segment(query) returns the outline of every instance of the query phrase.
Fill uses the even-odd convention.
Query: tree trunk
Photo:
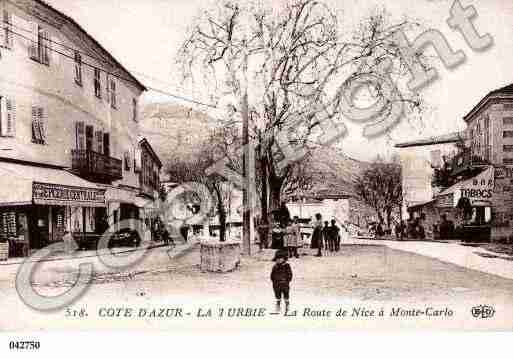
[[[281,205],[281,192],[283,181],[282,179],[275,177],[271,177],[269,182],[270,198],[270,208],[273,212],[280,209]]]
[[[261,213],[261,221],[259,231],[260,241],[260,245],[261,249],[265,247],[266,248],[268,247],[269,231],[269,224],[268,197],[268,187],[267,180],[268,182],[267,168],[265,164],[262,160],[261,171],[261,193],[260,197]]]
[[[222,193],[220,189],[215,184],[214,189],[216,194],[217,200],[217,211],[219,219],[220,231],[220,241],[223,242],[226,240],[226,220],[227,216],[225,207],[223,202]]]
[[[226,241],[226,214],[223,207],[223,209],[220,208],[225,206],[222,205],[220,206],[218,206],[219,213],[220,233],[220,241],[222,242]]]
[[[386,210],[387,222],[388,229],[391,229],[391,225],[392,209],[390,208]]]

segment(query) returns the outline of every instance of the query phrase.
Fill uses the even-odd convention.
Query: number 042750
[[[10,341],[9,344],[9,349],[12,350],[38,350],[40,347],[40,342],[38,341]]]

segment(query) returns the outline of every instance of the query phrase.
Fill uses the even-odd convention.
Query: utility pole
[[[245,85],[242,101],[242,107],[243,127],[242,131],[244,151],[243,156],[243,176],[244,180],[243,189],[243,233],[242,237],[243,241],[243,254],[249,256],[251,255],[251,245],[254,240],[253,211],[254,207],[253,203],[254,195],[254,159],[254,151],[253,146],[249,138],[249,116],[248,93],[248,78],[247,74],[248,66],[248,59],[247,48],[244,57],[244,75]]]

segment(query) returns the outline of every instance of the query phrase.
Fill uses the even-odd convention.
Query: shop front
[[[151,228],[154,221],[150,220],[159,213],[158,212],[153,201],[147,201],[139,197],[140,191],[136,188],[127,187],[104,186],[106,193],[108,220],[108,224],[111,232],[118,233],[128,233],[135,239],[131,242],[137,243],[148,240],[153,240]],[[127,244],[122,241],[118,241],[112,238],[110,242],[113,246],[123,246]]]
[[[27,256],[33,251],[62,240],[67,231],[78,241],[85,236],[96,235],[101,230],[106,206],[105,199],[105,191],[99,188],[93,183],[84,180],[70,173],[63,169],[42,167],[6,162],[1,162],[0,167],[0,241],[9,247],[9,256],[15,256],[22,257]]]
[[[413,206],[409,208],[409,213],[418,216],[423,213],[426,225],[433,227],[433,237],[436,238],[440,236],[439,230],[441,225],[446,225],[450,222],[450,227],[454,227],[454,231],[451,231],[452,238],[472,242],[489,242],[492,237],[492,230],[495,224],[493,220],[494,212],[496,212],[497,192],[495,186],[494,166],[490,166],[474,177],[457,183],[436,195],[433,200],[421,205]]]

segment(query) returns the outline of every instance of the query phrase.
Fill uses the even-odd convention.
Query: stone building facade
[[[0,0],[0,69],[0,175],[2,186],[0,193],[0,223],[3,235],[27,242],[32,250],[61,239],[66,231],[80,236],[97,235],[113,224],[123,219],[144,216],[141,206],[141,194],[149,194],[143,189],[141,157],[145,150],[141,146],[138,112],[139,97],[147,89],[74,20],[40,0]],[[159,163],[158,159],[151,161],[151,183],[158,185]]]

